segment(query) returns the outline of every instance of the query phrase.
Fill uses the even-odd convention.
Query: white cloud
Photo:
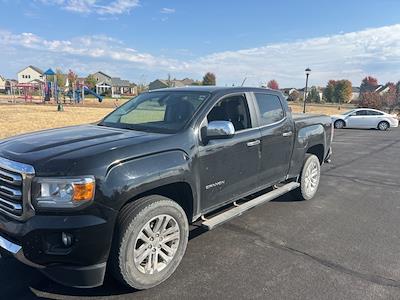
[[[0,31],[0,51],[6,54],[1,65],[4,69],[4,64],[12,59],[7,59],[11,48],[15,48],[16,60],[22,63],[17,69],[26,64],[26,55],[20,55],[24,51],[29,50],[30,56],[30,64],[36,64],[35,58],[39,60],[45,57],[50,61],[68,61],[84,70],[89,69],[83,65],[94,66],[108,62],[112,62],[113,69],[119,72],[114,75],[130,78],[137,74],[148,74],[147,78],[151,79],[162,74],[170,73],[174,76],[192,76],[199,78],[208,70],[216,73],[219,84],[240,84],[244,77],[248,77],[246,84],[257,85],[272,78],[277,79],[281,86],[288,86],[301,87],[304,83],[304,69],[309,66],[313,71],[310,78],[311,84],[324,85],[330,79],[348,78],[358,85],[364,75],[372,75],[377,77],[382,81],[396,81],[400,79],[400,24],[396,25],[369,29],[361,31],[290,42],[269,44],[261,47],[213,53],[205,56],[198,57],[192,56],[178,59],[164,56],[155,56],[128,46],[121,41],[105,36],[96,36],[80,37],[70,40],[48,40],[32,33],[14,34],[8,31]],[[13,64],[17,63],[13,55]],[[175,57],[183,57],[177,53]]]
[[[44,4],[61,6],[63,9],[74,12],[79,13],[89,14],[108,15],[116,15],[128,13],[133,9],[139,6],[139,0],[115,0],[108,3],[103,2],[105,1],[93,0],[37,0]]]
[[[163,14],[172,14],[176,12],[175,8],[162,8],[160,12]]]

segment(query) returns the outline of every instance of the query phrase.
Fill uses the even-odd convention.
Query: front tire
[[[335,120],[334,127],[337,129],[341,129],[345,127],[345,122],[342,120],[337,120],[336,122]]]
[[[310,154],[306,154],[305,161],[299,179],[300,187],[295,190],[295,196],[300,200],[309,200],[313,198],[317,192],[320,180],[320,162],[317,156]]]
[[[117,223],[116,234],[113,247],[110,258],[111,268],[115,277],[124,284],[128,286],[139,290],[148,289],[156,286],[169,278],[179,265],[185,253],[188,241],[189,229],[188,221],[185,213],[181,206],[175,202],[165,197],[157,195],[152,195],[135,201],[126,205],[121,211]]]
[[[385,121],[382,121],[378,124],[377,128],[382,131],[385,131],[389,129],[390,125],[389,123]]]

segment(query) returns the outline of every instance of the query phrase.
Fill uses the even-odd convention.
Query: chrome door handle
[[[248,142],[247,145],[249,147],[255,146],[260,144],[260,140],[256,140],[254,141]]]
[[[293,132],[291,131],[287,132],[286,132],[281,135],[284,137],[289,137],[293,135]]]

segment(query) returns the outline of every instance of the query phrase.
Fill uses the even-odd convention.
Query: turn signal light
[[[93,200],[94,196],[95,188],[95,183],[93,182],[87,182],[85,183],[73,183],[74,191],[73,200],[76,201],[89,201]]]

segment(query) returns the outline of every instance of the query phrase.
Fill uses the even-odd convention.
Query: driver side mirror
[[[211,121],[206,128],[206,137],[208,140],[215,139],[222,139],[231,138],[235,133],[235,129],[233,124],[229,121]]]

